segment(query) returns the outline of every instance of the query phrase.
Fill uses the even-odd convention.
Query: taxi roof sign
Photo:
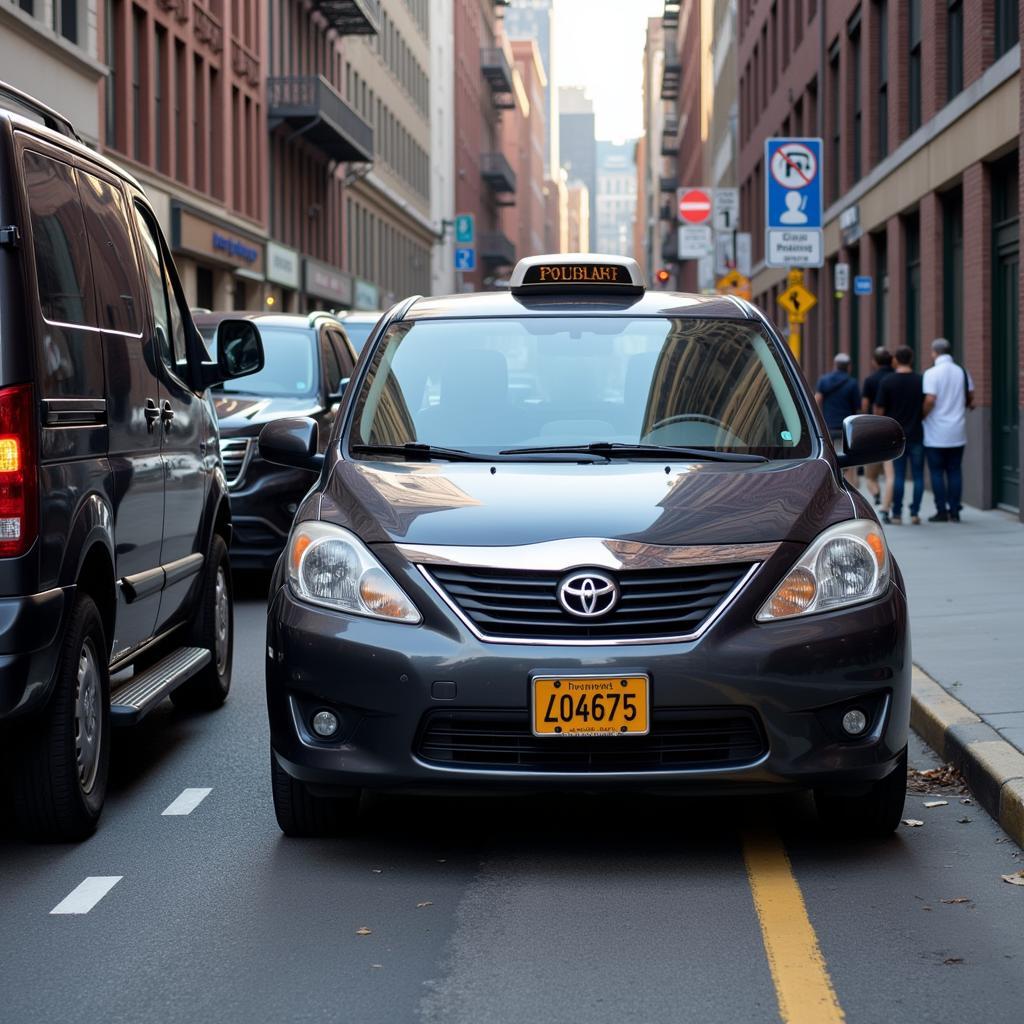
[[[617,294],[642,294],[645,289],[639,266],[632,258],[615,255],[588,253],[572,253],[535,256],[521,259],[515,268],[509,281],[512,294],[591,292],[599,291]]]

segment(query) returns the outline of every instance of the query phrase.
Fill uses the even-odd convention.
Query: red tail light
[[[35,444],[35,419],[31,384],[0,389],[0,556],[18,556],[27,551],[35,540],[38,530],[38,486]]]

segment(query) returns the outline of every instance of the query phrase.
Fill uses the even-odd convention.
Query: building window
[[[879,77],[876,144],[878,160],[882,160],[888,153],[889,114],[887,85],[888,81],[888,7],[887,0],[876,0],[876,14],[879,36]]]
[[[849,58],[852,64],[850,76],[852,88],[852,176],[855,183],[862,176],[862,76],[861,23],[859,8],[850,22],[849,33]]]
[[[1019,37],[1019,24],[1018,20],[1019,10],[1017,0],[996,0],[995,8],[995,58],[999,57],[1017,44]]]
[[[158,170],[165,171],[165,146],[164,142],[165,114],[165,52],[167,37],[166,29],[158,25],[156,29],[154,52],[154,111],[155,165]]]
[[[964,39],[963,0],[947,0],[947,103],[963,90],[963,57]]]
[[[78,0],[54,0],[52,17],[54,31],[73,43],[77,44],[79,37],[79,23]],[[21,8],[30,10],[35,4],[30,2],[26,8],[26,3],[22,0]]]
[[[962,190],[958,188],[944,195],[942,207],[943,230],[943,333],[953,346],[954,354],[958,362],[962,362],[963,350],[963,213]]]
[[[135,159],[142,161],[145,156],[143,126],[148,120],[144,118],[142,81],[143,73],[143,50],[145,43],[146,16],[144,11],[134,5],[132,9],[133,18],[132,103],[133,146],[132,153]]]
[[[105,136],[107,145],[116,148],[121,148],[121,142],[117,133],[118,89],[120,83],[118,67],[121,0],[107,0],[105,10],[104,38],[105,58],[109,70],[105,90]]]
[[[909,0],[908,8],[909,26],[908,95],[908,134],[911,134],[920,127],[922,119],[922,53],[921,38],[922,34],[921,17],[921,0]]]
[[[906,217],[903,224],[906,259],[905,272],[905,344],[914,350],[916,355],[919,351],[921,282],[920,238],[920,227],[918,214],[914,213]]]
[[[889,285],[887,263],[887,237],[884,230],[873,236],[875,282],[874,286],[875,302],[874,306],[875,318],[874,325],[875,345],[885,347],[887,343],[888,289]]]
[[[840,85],[840,64],[838,41],[832,48],[829,54],[830,128],[831,145],[830,160],[830,188],[832,202],[839,198],[840,192],[840,148],[841,126]]]

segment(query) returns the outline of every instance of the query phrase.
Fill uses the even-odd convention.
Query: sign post
[[[765,141],[766,193],[766,264],[775,267],[820,267],[823,263],[823,251],[821,167],[822,141],[816,138],[770,138]]]
[[[685,186],[677,190],[677,200],[678,220],[685,225],[708,225],[712,217],[713,201],[711,190],[703,187]]]
[[[476,271],[475,218],[473,214],[457,214],[454,220],[454,232],[456,245],[453,251],[454,267],[458,276],[458,291],[463,292],[463,273]]]
[[[801,357],[801,327],[805,323],[807,314],[817,303],[817,297],[805,287],[803,281],[803,271],[799,269],[792,269],[787,276],[787,289],[779,295],[777,301],[789,314],[789,344],[795,358],[799,361]]]

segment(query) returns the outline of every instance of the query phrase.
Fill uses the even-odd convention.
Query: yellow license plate
[[[646,735],[649,730],[649,681],[647,676],[570,677],[547,676],[532,678],[533,733],[538,736],[591,736]]]

